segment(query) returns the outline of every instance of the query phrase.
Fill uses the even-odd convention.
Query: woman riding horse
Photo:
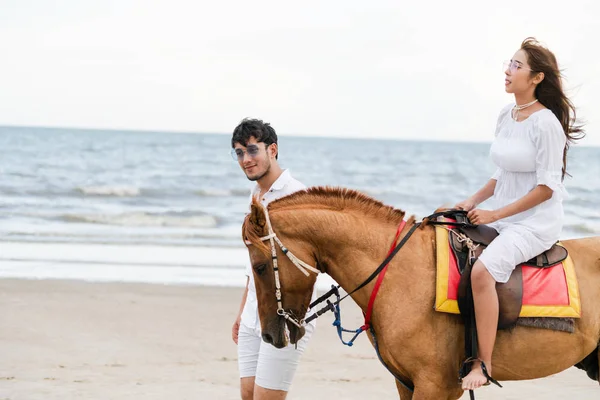
[[[562,184],[566,171],[566,155],[569,143],[573,139],[583,137],[581,127],[575,125],[575,109],[563,91],[560,73],[554,54],[531,38],[522,42],[521,47],[505,65],[505,92],[514,94],[515,102],[502,110],[498,119],[494,140],[490,152],[497,169],[493,176],[476,194],[455,206],[469,212],[468,216],[474,224],[488,224],[498,231],[499,235],[483,252],[473,266],[471,278],[477,330],[479,359],[473,362],[471,371],[462,381],[463,390],[473,390],[489,382],[492,371],[492,356],[498,323],[499,307],[495,282],[506,283],[516,266],[549,249],[559,239],[564,219],[562,201],[566,192]],[[493,196],[494,206],[492,211],[476,209],[477,205]]]

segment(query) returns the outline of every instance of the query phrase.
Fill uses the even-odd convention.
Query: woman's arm
[[[495,211],[497,219],[501,219],[506,218],[530,209],[538,205],[551,198],[553,193],[552,189],[545,185],[537,185],[534,189],[518,200],[503,207]]]
[[[454,208],[459,208],[469,212],[479,204],[485,201],[491,197],[494,193],[495,188],[497,181],[496,179],[490,179],[483,187],[468,199],[457,204]]]
[[[490,179],[481,189],[472,196],[472,199],[477,205],[489,199],[494,193],[497,181],[496,179]]]
[[[500,219],[506,218],[519,213],[530,209],[538,205],[551,198],[553,193],[552,189],[545,185],[537,185],[534,189],[529,192],[523,197],[508,205],[499,209],[491,211],[476,209],[469,212],[468,216],[472,223],[479,225],[482,224],[488,224],[496,221]]]

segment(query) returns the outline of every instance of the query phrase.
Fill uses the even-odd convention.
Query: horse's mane
[[[293,208],[327,209],[346,210],[351,210],[358,211],[370,216],[379,216],[384,219],[398,223],[405,217],[405,212],[387,205],[367,195],[356,190],[338,187],[320,187],[311,187],[291,194],[282,198],[275,200],[269,204],[269,212],[274,213],[281,210]]]
[[[367,195],[352,189],[336,187],[312,187],[291,194],[282,198],[275,200],[268,205],[269,214],[292,209],[308,209],[351,210],[360,212],[370,216],[378,216],[384,220],[399,224],[405,216],[405,212],[387,205]],[[267,255],[270,251],[268,245],[259,238],[266,234],[264,226],[257,226],[255,222],[258,218],[256,213],[260,204],[258,200],[254,199],[251,214],[245,218],[242,229],[243,239],[248,241]],[[409,222],[413,223],[415,219],[411,217]]]

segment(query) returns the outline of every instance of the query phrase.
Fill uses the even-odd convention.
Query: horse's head
[[[278,348],[286,347],[288,340],[295,345],[304,335],[305,330],[300,323],[304,318],[310,302],[313,288],[316,280],[316,274],[309,271],[308,276],[283,253],[280,244],[284,245],[293,254],[306,263],[314,266],[316,262],[310,245],[298,235],[297,220],[293,219],[286,220],[283,213],[268,214],[260,203],[254,201],[251,207],[251,212],[246,218],[243,225],[243,237],[248,248],[255,282],[258,302],[258,308],[263,340]],[[277,277],[280,285],[280,302],[278,302],[277,288]],[[277,236],[272,239],[265,239],[273,233]],[[273,231],[269,232],[269,220]]]

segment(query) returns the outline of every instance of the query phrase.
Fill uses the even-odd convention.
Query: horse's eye
[[[256,272],[259,276],[263,275],[266,269],[267,265],[265,264],[260,264],[254,267],[254,268]]]

